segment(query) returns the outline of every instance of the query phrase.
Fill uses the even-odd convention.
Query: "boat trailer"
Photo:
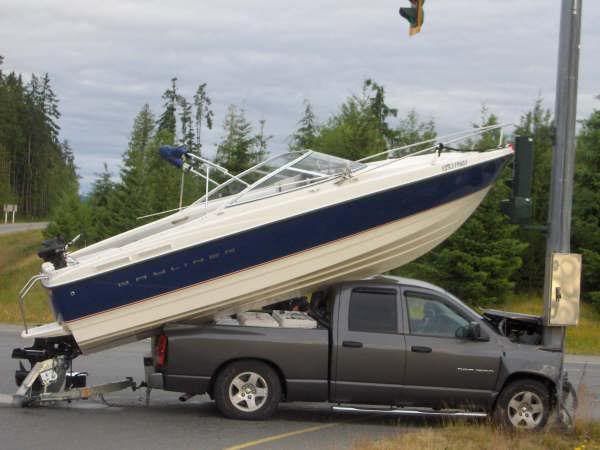
[[[98,398],[105,402],[102,395],[130,388],[134,391],[145,386],[145,382],[137,385],[130,376],[120,381],[87,387],[87,372],[72,372],[72,360],[81,354],[79,349],[72,336],[62,336],[53,338],[35,338],[33,346],[24,348],[17,348],[12,351],[12,359],[27,360],[30,365],[29,371],[25,368],[22,361],[19,362],[19,367],[15,373],[15,380],[18,388],[13,397],[13,405],[23,407],[62,401],[86,400],[92,398]]]

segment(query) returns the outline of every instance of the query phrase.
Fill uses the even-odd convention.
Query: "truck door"
[[[495,386],[499,370],[502,350],[492,335],[488,341],[456,338],[455,334],[457,328],[467,325],[473,321],[481,321],[476,316],[470,317],[469,313],[450,299],[429,291],[415,290],[403,290],[405,313],[405,325],[408,329],[406,336],[406,373],[404,381],[406,392],[405,397],[408,402],[440,404],[450,406],[487,406]]]
[[[336,336],[335,342],[336,352],[334,358],[332,392],[334,401],[341,402],[379,404],[393,405],[399,397],[404,373],[405,343],[402,333],[401,308],[399,290],[395,287],[356,287],[342,292],[338,312]]]

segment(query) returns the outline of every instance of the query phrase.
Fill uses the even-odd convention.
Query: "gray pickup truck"
[[[480,315],[443,289],[421,281],[391,277],[340,283],[313,294],[309,306],[309,315],[319,323],[314,329],[278,328],[208,324],[201,325],[179,324],[165,327],[162,334],[153,339],[153,355],[145,359],[147,382],[150,387],[185,393],[184,399],[196,394],[208,393],[224,416],[237,419],[266,419],[274,413],[280,401],[328,402],[358,410],[360,405],[374,405],[364,409],[405,410],[411,408],[428,408],[432,415],[450,410],[492,416],[503,424],[518,428],[537,429],[544,426],[554,405],[562,364],[561,353],[541,347],[542,323],[540,317],[492,311]]]

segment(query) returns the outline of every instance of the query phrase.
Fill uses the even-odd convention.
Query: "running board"
[[[333,406],[331,410],[338,412],[376,413],[379,414],[404,415],[409,416],[420,416],[424,417],[431,416],[458,417],[480,418],[484,418],[488,416],[488,414],[484,412],[451,411],[440,411],[415,409],[395,408],[388,409],[366,408],[362,408],[342,406]]]

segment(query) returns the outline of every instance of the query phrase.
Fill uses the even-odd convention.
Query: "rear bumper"
[[[210,377],[206,376],[165,375],[164,376],[164,389],[168,391],[189,393],[190,394],[203,394],[208,392],[210,383]]]

